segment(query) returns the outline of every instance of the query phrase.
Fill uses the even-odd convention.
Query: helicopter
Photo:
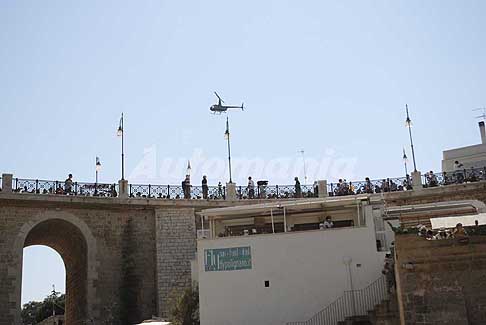
[[[224,102],[219,95],[215,92],[214,93],[218,99],[218,103],[213,105],[210,107],[210,111],[214,113],[214,114],[218,113],[219,114],[227,112],[230,109],[241,109],[243,112],[244,108],[244,106],[243,102],[241,106],[230,106],[222,105]]]

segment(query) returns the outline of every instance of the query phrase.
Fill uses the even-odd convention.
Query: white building
[[[452,172],[458,169],[483,168],[486,167],[486,135],[485,124],[482,120],[480,123],[479,121],[479,126],[481,138],[481,144],[474,145],[453,149],[443,151],[442,171],[448,172]]]
[[[342,296],[346,290],[362,289],[380,278],[384,260],[384,252],[377,247],[387,247],[382,219],[383,207],[380,200],[374,201],[368,196],[347,197],[303,200],[206,210],[202,213],[209,227],[208,238],[198,239],[198,275],[200,298],[200,316],[202,325],[258,324],[281,325],[293,321],[305,321]],[[324,219],[329,216],[333,219],[334,228],[322,230]],[[382,243],[377,246],[377,237]]]

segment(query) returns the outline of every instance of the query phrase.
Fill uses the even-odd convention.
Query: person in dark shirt
[[[72,181],[73,175],[71,174],[69,174],[67,180],[66,178],[65,183],[64,190],[65,194],[70,194],[72,190],[73,180]],[[62,194],[61,192],[60,194]]]
[[[295,182],[295,196],[296,198],[300,198],[302,197],[302,193],[300,181],[299,181],[298,177],[296,177],[294,178]]]
[[[203,199],[208,199],[208,185],[207,178],[204,174],[202,181],[202,185]]]

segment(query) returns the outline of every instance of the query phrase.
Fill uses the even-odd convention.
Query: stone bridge
[[[136,198],[108,198],[25,193],[14,193],[5,190],[0,193],[0,324],[21,324],[20,316],[23,248],[33,245],[45,245],[57,251],[63,259],[66,270],[66,324],[133,324],[154,315],[167,316],[169,302],[172,293],[191,285],[191,269],[190,262],[196,255],[196,212],[203,209],[261,202],[256,200],[230,201],[174,200]],[[383,197],[387,205],[403,205],[455,200],[471,199],[486,200],[486,181],[467,184],[446,186],[412,191],[377,194]]]

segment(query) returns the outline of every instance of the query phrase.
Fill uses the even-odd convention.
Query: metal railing
[[[108,197],[117,197],[119,192],[118,184],[74,182],[70,185],[63,181],[12,178],[12,188],[14,192],[23,193],[52,194],[61,194]],[[164,199],[205,199],[214,200],[225,199],[227,195],[225,186],[190,186],[186,189],[181,185],[128,184],[128,195],[132,197]],[[368,179],[348,182],[344,180],[336,183],[327,183],[327,195],[332,196],[340,196],[364,194],[372,194],[412,190],[412,179],[407,174],[407,177],[390,178],[377,180]],[[252,190],[247,186],[238,186],[236,190],[238,199],[286,199],[318,197],[318,185],[270,185],[266,184],[260,185],[256,184]],[[486,180],[486,167],[458,170],[448,173],[436,173],[428,172],[422,176],[421,183],[424,188],[467,183]],[[2,188],[2,180],[0,176],[0,191]]]
[[[184,191],[183,185],[161,185],[129,184],[129,196],[132,197],[153,198],[166,199],[211,199],[209,200],[225,199],[226,195],[226,189],[222,186],[208,186],[204,189],[203,186],[190,186]]]
[[[300,187],[295,185],[255,185],[252,193],[251,189],[247,186],[241,186],[237,187],[237,197],[240,199],[280,199],[303,198],[317,197],[317,193],[313,185],[300,185]]]
[[[94,183],[75,182],[69,183],[62,181],[56,181],[13,178],[12,188],[13,192],[22,193],[47,194],[58,194],[67,195],[88,196],[111,197],[116,197],[118,192],[118,184]]]
[[[444,172],[438,173],[428,172],[422,175],[422,183],[425,188],[431,187],[444,186],[448,185],[468,183],[486,180],[486,167],[481,168],[474,168],[457,170],[453,172]]]
[[[363,194],[374,194],[379,193],[412,190],[412,181],[410,177],[399,177],[397,178],[390,178],[378,180],[371,180],[367,178],[363,181],[353,181],[351,182],[341,181],[337,183],[332,183],[328,184],[328,196],[339,196]]]
[[[388,298],[388,290],[385,276],[382,276],[362,290],[345,291],[343,296],[340,297],[332,303],[317,313],[307,321],[289,322],[286,325],[335,325],[339,322],[344,320],[349,317],[358,316],[365,316],[379,304]]]

